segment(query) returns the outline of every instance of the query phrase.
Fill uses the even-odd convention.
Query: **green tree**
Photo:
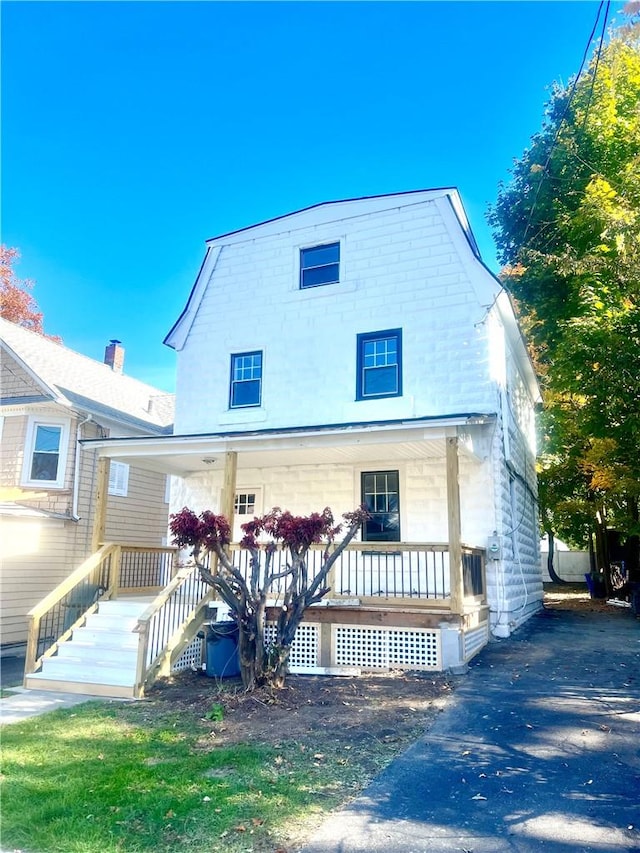
[[[628,537],[630,570],[638,572],[638,504],[640,497],[640,217],[640,45],[638,26],[632,24],[616,31],[606,46],[592,59],[586,72],[567,86],[554,87],[542,127],[520,159],[514,162],[511,182],[500,186],[497,203],[489,215],[503,266],[503,282],[515,297],[542,381],[545,406],[540,469],[541,513],[545,530],[578,545],[594,544],[599,568],[609,569],[606,528],[618,528]]]

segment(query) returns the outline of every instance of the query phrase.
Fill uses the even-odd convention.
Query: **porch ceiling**
[[[224,466],[224,453],[231,451],[237,452],[237,469],[326,464],[360,465],[366,463],[390,463],[403,460],[445,458],[445,438],[458,434],[460,453],[479,461],[484,457],[476,433],[482,427],[476,422],[472,429],[458,429],[458,425],[442,424],[425,428],[424,424],[388,428],[340,429],[263,434],[245,434],[229,436],[170,436],[159,438],[88,440],[81,442],[87,448],[95,447],[101,456],[116,459],[150,471],[181,476],[203,471],[216,470]]]
[[[392,462],[420,458],[444,458],[444,439],[435,439],[421,443],[329,447],[306,447],[264,450],[238,451],[238,470],[319,464],[361,464],[377,459]],[[227,448],[209,447],[199,454],[174,453],[156,457],[141,455],[120,454],[114,458],[148,470],[182,476],[200,471],[210,471],[224,466],[224,453]]]

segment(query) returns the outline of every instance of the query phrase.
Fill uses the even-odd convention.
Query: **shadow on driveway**
[[[456,690],[451,702],[426,735],[386,769],[358,799],[328,819],[305,849],[305,853],[510,853],[640,852],[640,622],[629,610],[608,612],[545,609],[507,640],[494,641],[472,661],[470,674]]]

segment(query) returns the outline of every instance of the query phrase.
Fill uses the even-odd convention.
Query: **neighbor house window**
[[[257,406],[261,405],[262,357],[262,352],[258,351],[232,355],[231,362],[230,408]]]
[[[366,506],[369,515],[362,528],[362,541],[377,542],[391,542],[400,541],[399,479],[399,471],[379,471],[377,472],[364,472],[361,476],[361,494],[362,504]]]
[[[110,495],[126,497],[128,493],[129,465],[124,463],[111,460],[110,464],[109,475],[108,494]]]
[[[340,242],[305,248],[300,250],[300,288],[307,288],[339,282],[340,250]]]
[[[66,459],[66,454],[69,438],[69,423],[65,421],[31,419],[28,423],[22,479],[24,485],[46,486],[61,489],[64,485],[64,478]]]
[[[402,333],[400,329],[390,330],[357,335],[357,385],[356,394],[358,400],[402,395]]]

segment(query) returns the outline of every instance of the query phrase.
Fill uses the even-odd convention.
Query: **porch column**
[[[233,524],[235,500],[237,465],[237,452],[231,451],[224,454],[224,465],[223,480],[220,503],[220,513],[226,517],[233,530]]]
[[[446,437],[446,472],[447,494],[448,536],[450,573],[450,593],[451,609],[453,613],[462,613],[464,599],[461,538],[461,520],[459,478],[458,437]]]
[[[105,533],[108,490],[110,459],[102,457],[98,459],[96,481],[95,504],[92,539],[92,553],[95,553],[104,542]]]

